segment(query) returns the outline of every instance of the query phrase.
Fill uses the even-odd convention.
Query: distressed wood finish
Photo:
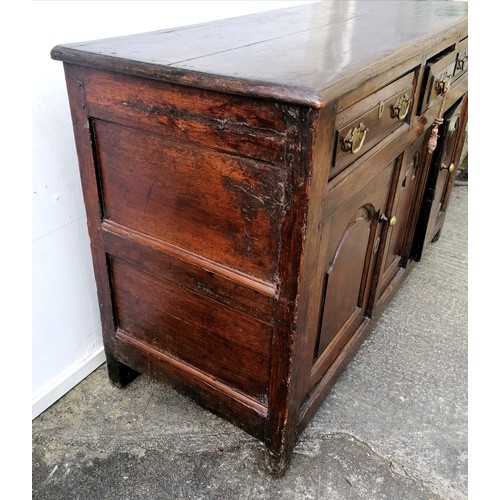
[[[273,282],[276,274],[279,239],[274,237],[280,229],[285,195],[285,172],[266,164],[205,149],[192,144],[178,143],[147,132],[96,120],[93,127],[98,154],[102,209],[105,219],[169,243],[192,253],[266,281]],[[137,158],[136,152],[143,148],[148,154]],[[209,184],[210,191],[203,189]]]
[[[98,291],[110,381],[122,388],[140,372],[171,384],[208,409],[234,423],[265,442],[267,469],[278,476],[284,473],[297,438],[432,239],[436,240],[443,227],[453,175],[448,168],[460,155],[467,118],[468,49],[466,7],[456,2],[325,2],[195,26],[55,47],[51,57],[64,62]],[[446,114],[435,153],[426,147],[433,124],[443,110]],[[439,85],[440,78],[446,82],[445,102]],[[362,131],[353,140],[353,129]]]
[[[115,258],[110,258],[110,269],[116,326],[131,337],[159,352],[181,359],[201,371],[212,374],[216,378],[261,402],[266,402],[269,377],[269,353],[271,337],[271,326],[198,293],[192,293],[157,275],[152,275],[134,266]],[[210,348],[207,349],[207,335],[210,335]]]
[[[93,71],[86,68],[81,68],[86,82],[86,100],[90,115],[95,118],[129,127],[134,127],[184,142],[192,142],[243,156],[253,157],[270,161],[277,165],[283,163],[286,140],[286,110],[284,106],[277,104],[262,105],[254,100],[234,95],[229,99],[217,93],[184,87],[178,87],[164,83],[102,71]]]

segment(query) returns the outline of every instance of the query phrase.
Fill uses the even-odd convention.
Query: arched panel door
[[[358,325],[363,316],[364,293],[367,282],[367,277],[370,260],[369,249],[374,238],[373,234],[376,230],[375,209],[372,204],[362,206],[348,224],[341,236],[328,267],[324,281],[324,301],[325,307],[322,322],[318,349],[321,353],[337,333],[341,331],[344,326]]]
[[[375,258],[378,252],[383,225],[380,220],[380,214],[386,210],[393,183],[393,177],[398,163],[397,159],[382,168],[373,168],[360,177],[360,182],[354,186],[344,181],[340,182],[329,194],[329,211],[324,230],[328,232],[328,239],[324,270],[321,320],[319,324],[316,351],[316,358],[332,360],[365,320],[373,278]]]

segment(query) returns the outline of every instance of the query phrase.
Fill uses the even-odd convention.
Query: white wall
[[[95,280],[93,275],[85,215],[62,63],[51,60],[49,54],[52,47],[57,44],[149,31],[280,8],[307,2],[303,1],[244,1],[92,2],[31,2],[33,20],[30,35],[30,74],[33,78],[32,109],[32,380],[32,414],[34,418],[104,362]]]

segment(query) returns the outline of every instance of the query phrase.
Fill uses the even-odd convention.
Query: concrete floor
[[[262,444],[238,429],[197,406],[171,389],[142,375],[124,390],[111,387],[104,365],[33,421],[33,499],[89,499],[349,499],[467,499],[467,187],[456,185],[440,241],[430,245],[420,265],[416,266],[370,336],[342,376],[300,439],[285,477],[276,480],[264,472]]]

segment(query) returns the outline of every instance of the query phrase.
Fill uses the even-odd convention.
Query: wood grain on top
[[[426,50],[439,38],[444,38],[465,30],[467,21],[467,2],[389,0],[385,1],[345,0],[341,1],[322,1],[305,5],[190,26],[87,42],[58,45],[51,51],[52,59],[118,71],[187,85],[239,94],[246,94],[321,107],[343,87],[341,83],[348,78],[355,85],[385,70],[382,61],[390,59],[393,65]]]

